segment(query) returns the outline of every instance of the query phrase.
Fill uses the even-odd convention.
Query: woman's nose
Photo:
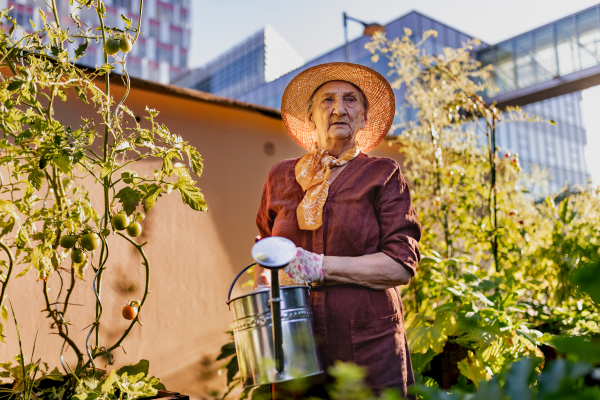
[[[333,108],[333,113],[337,115],[345,115],[346,113],[343,100],[339,97],[336,97],[334,101]]]

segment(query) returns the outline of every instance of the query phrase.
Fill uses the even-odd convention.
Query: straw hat
[[[395,113],[395,95],[388,81],[381,75],[372,69],[358,64],[335,62],[315,66],[302,71],[287,85],[282,98],[281,110],[284,123],[288,132],[296,142],[306,149],[311,150],[313,145],[316,141],[316,133],[311,131],[306,121],[309,100],[316,89],[323,84],[330,81],[347,81],[360,88],[367,98],[369,106],[367,123],[364,129],[358,131],[355,139],[362,152],[368,152],[380,143],[387,134],[393,121]]]

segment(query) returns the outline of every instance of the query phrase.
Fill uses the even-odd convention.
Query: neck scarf
[[[345,165],[356,157],[360,152],[359,146],[355,144],[352,148],[348,150],[337,159],[329,154],[326,149],[315,149],[303,156],[298,162],[295,167],[295,173],[297,181],[305,192],[305,196],[297,209],[297,217],[300,229],[305,230],[317,230],[322,224],[322,214],[324,205],[327,199],[330,184],[331,168]]]

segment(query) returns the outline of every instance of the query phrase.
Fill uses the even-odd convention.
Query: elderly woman
[[[413,383],[413,375],[405,333],[401,297],[396,287],[409,282],[420,259],[418,247],[421,229],[411,202],[410,191],[397,163],[389,158],[370,157],[366,154],[386,136],[394,117],[395,99],[389,83],[378,73],[364,66],[346,63],[329,63],[307,69],[293,79],[284,92],[281,109],[285,125],[292,138],[310,152],[299,158],[283,161],[273,166],[268,175],[256,221],[261,237],[281,236],[292,240],[298,247],[297,259],[282,271],[297,284],[310,284],[312,308],[322,361],[326,369],[337,360],[351,361],[368,369],[367,384],[377,391],[389,387],[397,388],[406,397],[407,386]],[[255,287],[269,284],[270,273],[262,268],[255,268]]]

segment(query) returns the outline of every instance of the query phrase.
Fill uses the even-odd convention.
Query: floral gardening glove
[[[294,280],[297,284],[318,283],[322,283],[324,277],[323,272],[323,264],[324,254],[317,254],[303,249],[297,246],[297,251],[295,259],[286,266],[283,271],[288,277]]]

